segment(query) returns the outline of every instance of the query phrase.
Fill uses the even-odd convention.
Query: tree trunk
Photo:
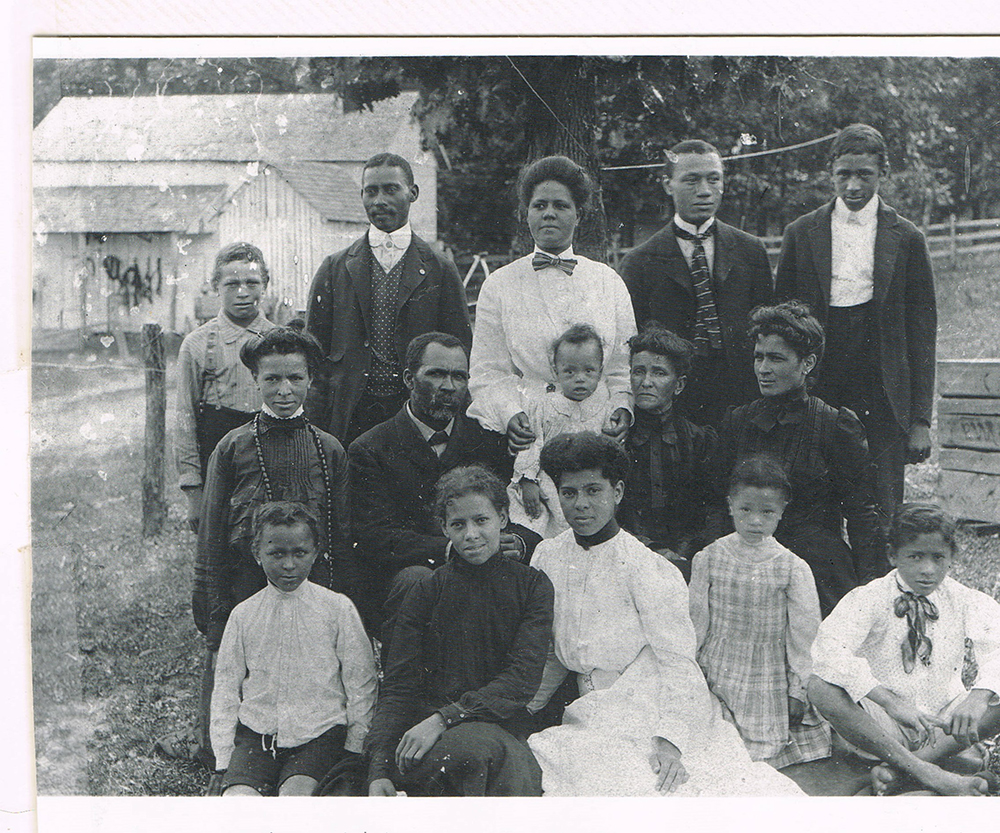
[[[598,58],[575,57],[514,59],[537,93],[526,90],[529,104],[526,116],[529,162],[548,155],[564,155],[581,165],[591,177],[594,187],[589,208],[582,216],[574,243],[575,252],[605,263],[607,259],[607,227],[601,191],[601,183],[595,131],[597,116],[596,106]],[[522,253],[530,251],[532,243],[522,222],[515,245]]]

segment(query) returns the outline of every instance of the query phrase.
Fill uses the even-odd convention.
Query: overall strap
[[[208,329],[205,353],[205,361],[201,376],[201,401],[207,401],[206,395],[208,384],[215,384],[217,380],[216,372],[217,368],[216,353],[218,348],[219,332],[218,319],[213,319]]]

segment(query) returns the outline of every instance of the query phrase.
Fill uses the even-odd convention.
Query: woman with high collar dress
[[[506,434],[512,453],[524,450],[535,441],[526,413],[527,404],[555,387],[550,351],[553,341],[574,324],[590,324],[601,336],[604,349],[603,373],[613,405],[603,432],[621,438],[631,423],[631,396],[627,340],[637,332],[629,292],[620,277],[608,266],[574,253],[573,237],[593,188],[585,170],[564,156],[550,156],[536,161],[523,169],[519,183],[520,204],[536,247],[532,253],[501,268],[485,280],[478,299],[470,362],[470,392],[472,399],[468,412],[485,427]]]
[[[726,485],[736,463],[754,454],[765,453],[774,457],[785,467],[791,482],[791,498],[775,534],[777,540],[809,564],[815,578],[823,616],[827,615],[849,590],[887,572],[884,543],[885,530],[874,504],[873,472],[864,428],[855,414],[847,408],[833,408],[808,393],[807,384],[822,357],[825,339],[822,326],[802,302],[792,301],[757,309],[751,314],[749,336],[754,345],[754,367],[762,398],[728,412],[720,427],[717,466],[717,497],[710,511],[710,537],[719,537],[733,530],[725,504]],[[845,519],[849,543],[843,539],[842,529]]]

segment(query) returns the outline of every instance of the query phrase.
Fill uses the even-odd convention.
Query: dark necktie
[[[926,621],[936,621],[939,616],[937,606],[926,597],[904,589],[896,584],[901,593],[894,603],[894,612],[897,617],[907,619],[908,633],[901,645],[902,660],[905,673],[912,673],[918,658],[925,667],[931,664],[932,642],[926,635]]]
[[[578,261],[576,258],[561,258],[557,256],[553,256],[541,251],[536,251],[533,256],[532,261],[532,266],[535,271],[539,271],[550,266],[556,267],[568,275],[572,275],[575,267]]]
[[[431,446],[446,445],[449,439],[449,435],[444,431],[436,431],[429,437],[428,441]]]
[[[694,338],[695,345],[703,350],[707,348],[720,351],[722,345],[720,326],[711,287],[710,272],[704,248],[703,241],[715,232],[714,221],[702,234],[693,234],[673,223],[676,237],[694,242],[691,264],[691,270],[697,305]]]

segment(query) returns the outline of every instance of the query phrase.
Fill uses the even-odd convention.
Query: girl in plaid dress
[[[690,586],[690,608],[698,643],[698,661],[725,716],[735,724],[753,760],[764,761],[779,769],[789,765],[827,757],[830,751],[830,729],[807,704],[805,688],[812,671],[810,649],[820,623],[819,599],[809,565],[775,540],[773,534],[791,495],[788,476],[776,460],[761,454],[739,463],[731,478],[728,501],[736,531],[712,543],[694,557]]]

